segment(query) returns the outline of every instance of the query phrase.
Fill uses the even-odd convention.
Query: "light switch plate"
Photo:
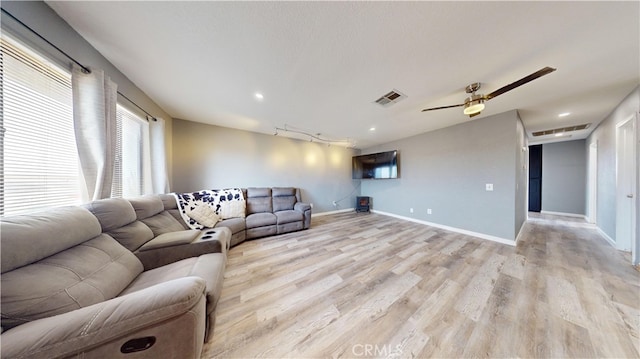
[[[493,184],[489,183],[487,183],[486,186],[486,191],[493,191]]]

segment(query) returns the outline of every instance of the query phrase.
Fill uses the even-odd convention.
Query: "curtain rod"
[[[80,67],[84,73],[91,73],[91,70],[76,60],[71,56],[51,42],[45,38],[32,28],[20,20],[3,8],[1,8],[1,11],[27,29],[35,35],[42,40]],[[142,111],[148,116],[155,120],[155,117],[145,110],[119,91],[117,91],[118,94]]]

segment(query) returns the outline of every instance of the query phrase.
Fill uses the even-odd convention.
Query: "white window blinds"
[[[56,206],[80,204],[78,159],[73,128],[71,74],[51,62],[17,43],[3,36],[0,43],[0,215],[14,215]]]
[[[148,176],[145,167],[146,164],[148,135],[148,123],[145,119],[130,111],[121,105],[117,105],[116,115],[117,125],[116,160],[115,158],[114,180],[112,187],[112,197],[133,197],[145,194],[145,182]]]

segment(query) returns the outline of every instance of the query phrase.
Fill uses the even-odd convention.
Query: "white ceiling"
[[[274,133],[274,127],[291,126],[330,138],[351,138],[359,149],[398,139],[515,109],[519,112],[531,141],[531,132],[592,122],[590,129],[574,133],[570,139],[585,138],[640,81],[640,2],[178,2],[69,2],[47,1],[48,5],[148,95],[172,117],[257,132]],[[485,94],[546,66],[557,67],[557,71],[489,101],[483,115],[469,119],[457,108],[422,113],[420,109],[464,102],[466,85],[480,81]],[[389,107],[378,106],[374,101],[394,88],[409,97]],[[261,102],[255,98],[256,91],[265,95]],[[571,112],[571,116],[557,118],[561,112]]]

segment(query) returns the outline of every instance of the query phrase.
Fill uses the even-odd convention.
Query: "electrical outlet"
[[[427,214],[431,215],[432,213],[432,209],[428,208],[430,209],[427,209]]]
[[[489,183],[487,183],[486,186],[486,191],[493,191],[493,184]]]
[[[410,213],[413,213],[415,211],[413,210],[415,209],[411,208],[409,209]]]

